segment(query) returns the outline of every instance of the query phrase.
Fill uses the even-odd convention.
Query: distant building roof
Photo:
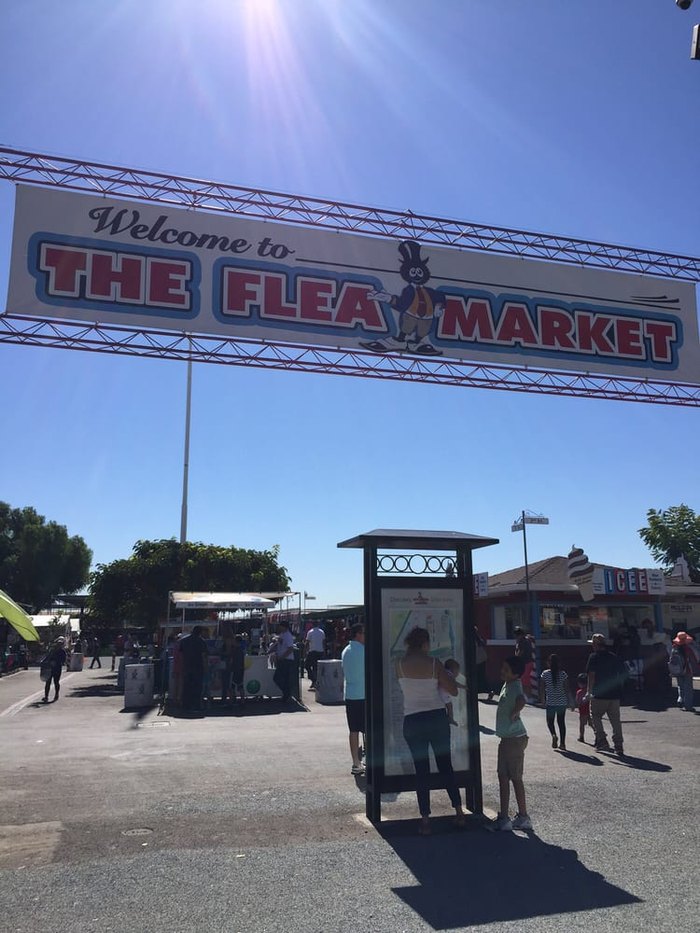
[[[550,587],[560,585],[567,588],[574,582],[568,577],[568,558],[564,556],[555,556],[528,564],[529,581],[531,588],[535,589],[538,585]],[[515,586],[525,585],[525,565],[495,574],[489,574],[488,579],[489,591]],[[684,589],[690,592],[700,591],[700,587],[696,584],[685,584],[666,575],[666,587],[671,592],[678,592]],[[596,563],[591,562],[591,568],[604,568],[614,566],[610,564]]]
[[[564,556],[554,556],[546,559],[528,564],[528,574],[531,587],[536,583],[554,585],[558,584],[569,585],[571,581],[568,576],[568,558]],[[488,583],[489,589],[526,583],[525,570],[525,565],[496,574],[489,574]],[[594,567],[603,565],[593,563]]]

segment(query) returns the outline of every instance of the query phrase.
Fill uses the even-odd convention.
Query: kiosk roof
[[[338,543],[338,548],[361,548],[372,547],[394,549],[406,549],[419,550],[423,549],[442,550],[454,550],[459,546],[465,546],[470,550],[498,544],[499,539],[452,531],[411,530],[401,529],[376,529]]]

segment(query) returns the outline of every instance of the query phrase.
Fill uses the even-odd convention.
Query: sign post
[[[459,725],[451,729],[451,753],[458,786],[465,789],[467,808],[473,813],[482,814],[482,792],[474,634],[472,550],[499,543],[497,539],[454,532],[392,530],[371,531],[339,543],[338,547],[363,549],[364,564],[365,618],[366,749],[367,763],[366,815],[374,825],[381,821],[381,794],[414,791],[417,785],[411,756],[403,737],[403,700],[396,673],[396,663],[404,652],[404,638],[413,627],[420,626],[430,631],[431,655],[442,661],[453,658],[458,662],[467,687],[454,698],[454,714]],[[444,788],[444,781],[431,761],[430,788]]]
[[[522,531],[523,535],[526,593],[526,614],[528,627],[533,634],[539,636],[539,625],[534,626],[529,578],[529,571],[527,551],[526,524],[536,524],[545,525],[549,524],[549,519],[541,515],[530,514],[523,510],[519,519],[514,522],[511,527],[512,532]]]

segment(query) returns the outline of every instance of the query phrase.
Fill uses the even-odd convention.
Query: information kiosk
[[[458,661],[462,672],[458,680],[467,685],[454,699],[454,717],[459,725],[452,728],[452,758],[458,785],[465,790],[467,808],[473,813],[482,814],[482,791],[474,633],[472,550],[498,543],[498,539],[446,531],[385,530],[371,531],[339,543],[338,547],[363,549],[364,557],[367,748],[366,814],[374,825],[381,821],[381,794],[415,791],[415,774],[412,760],[403,736],[403,702],[395,665],[404,653],[404,638],[417,625],[430,632],[431,655],[442,661],[452,658]],[[431,760],[431,788],[444,788],[444,783]]]

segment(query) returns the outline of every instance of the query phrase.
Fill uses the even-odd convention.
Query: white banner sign
[[[424,245],[409,239],[399,242],[223,215],[32,187],[18,187],[8,308],[10,313],[306,345],[356,349],[584,372],[588,371],[689,383],[700,383],[700,349],[693,283]]]

